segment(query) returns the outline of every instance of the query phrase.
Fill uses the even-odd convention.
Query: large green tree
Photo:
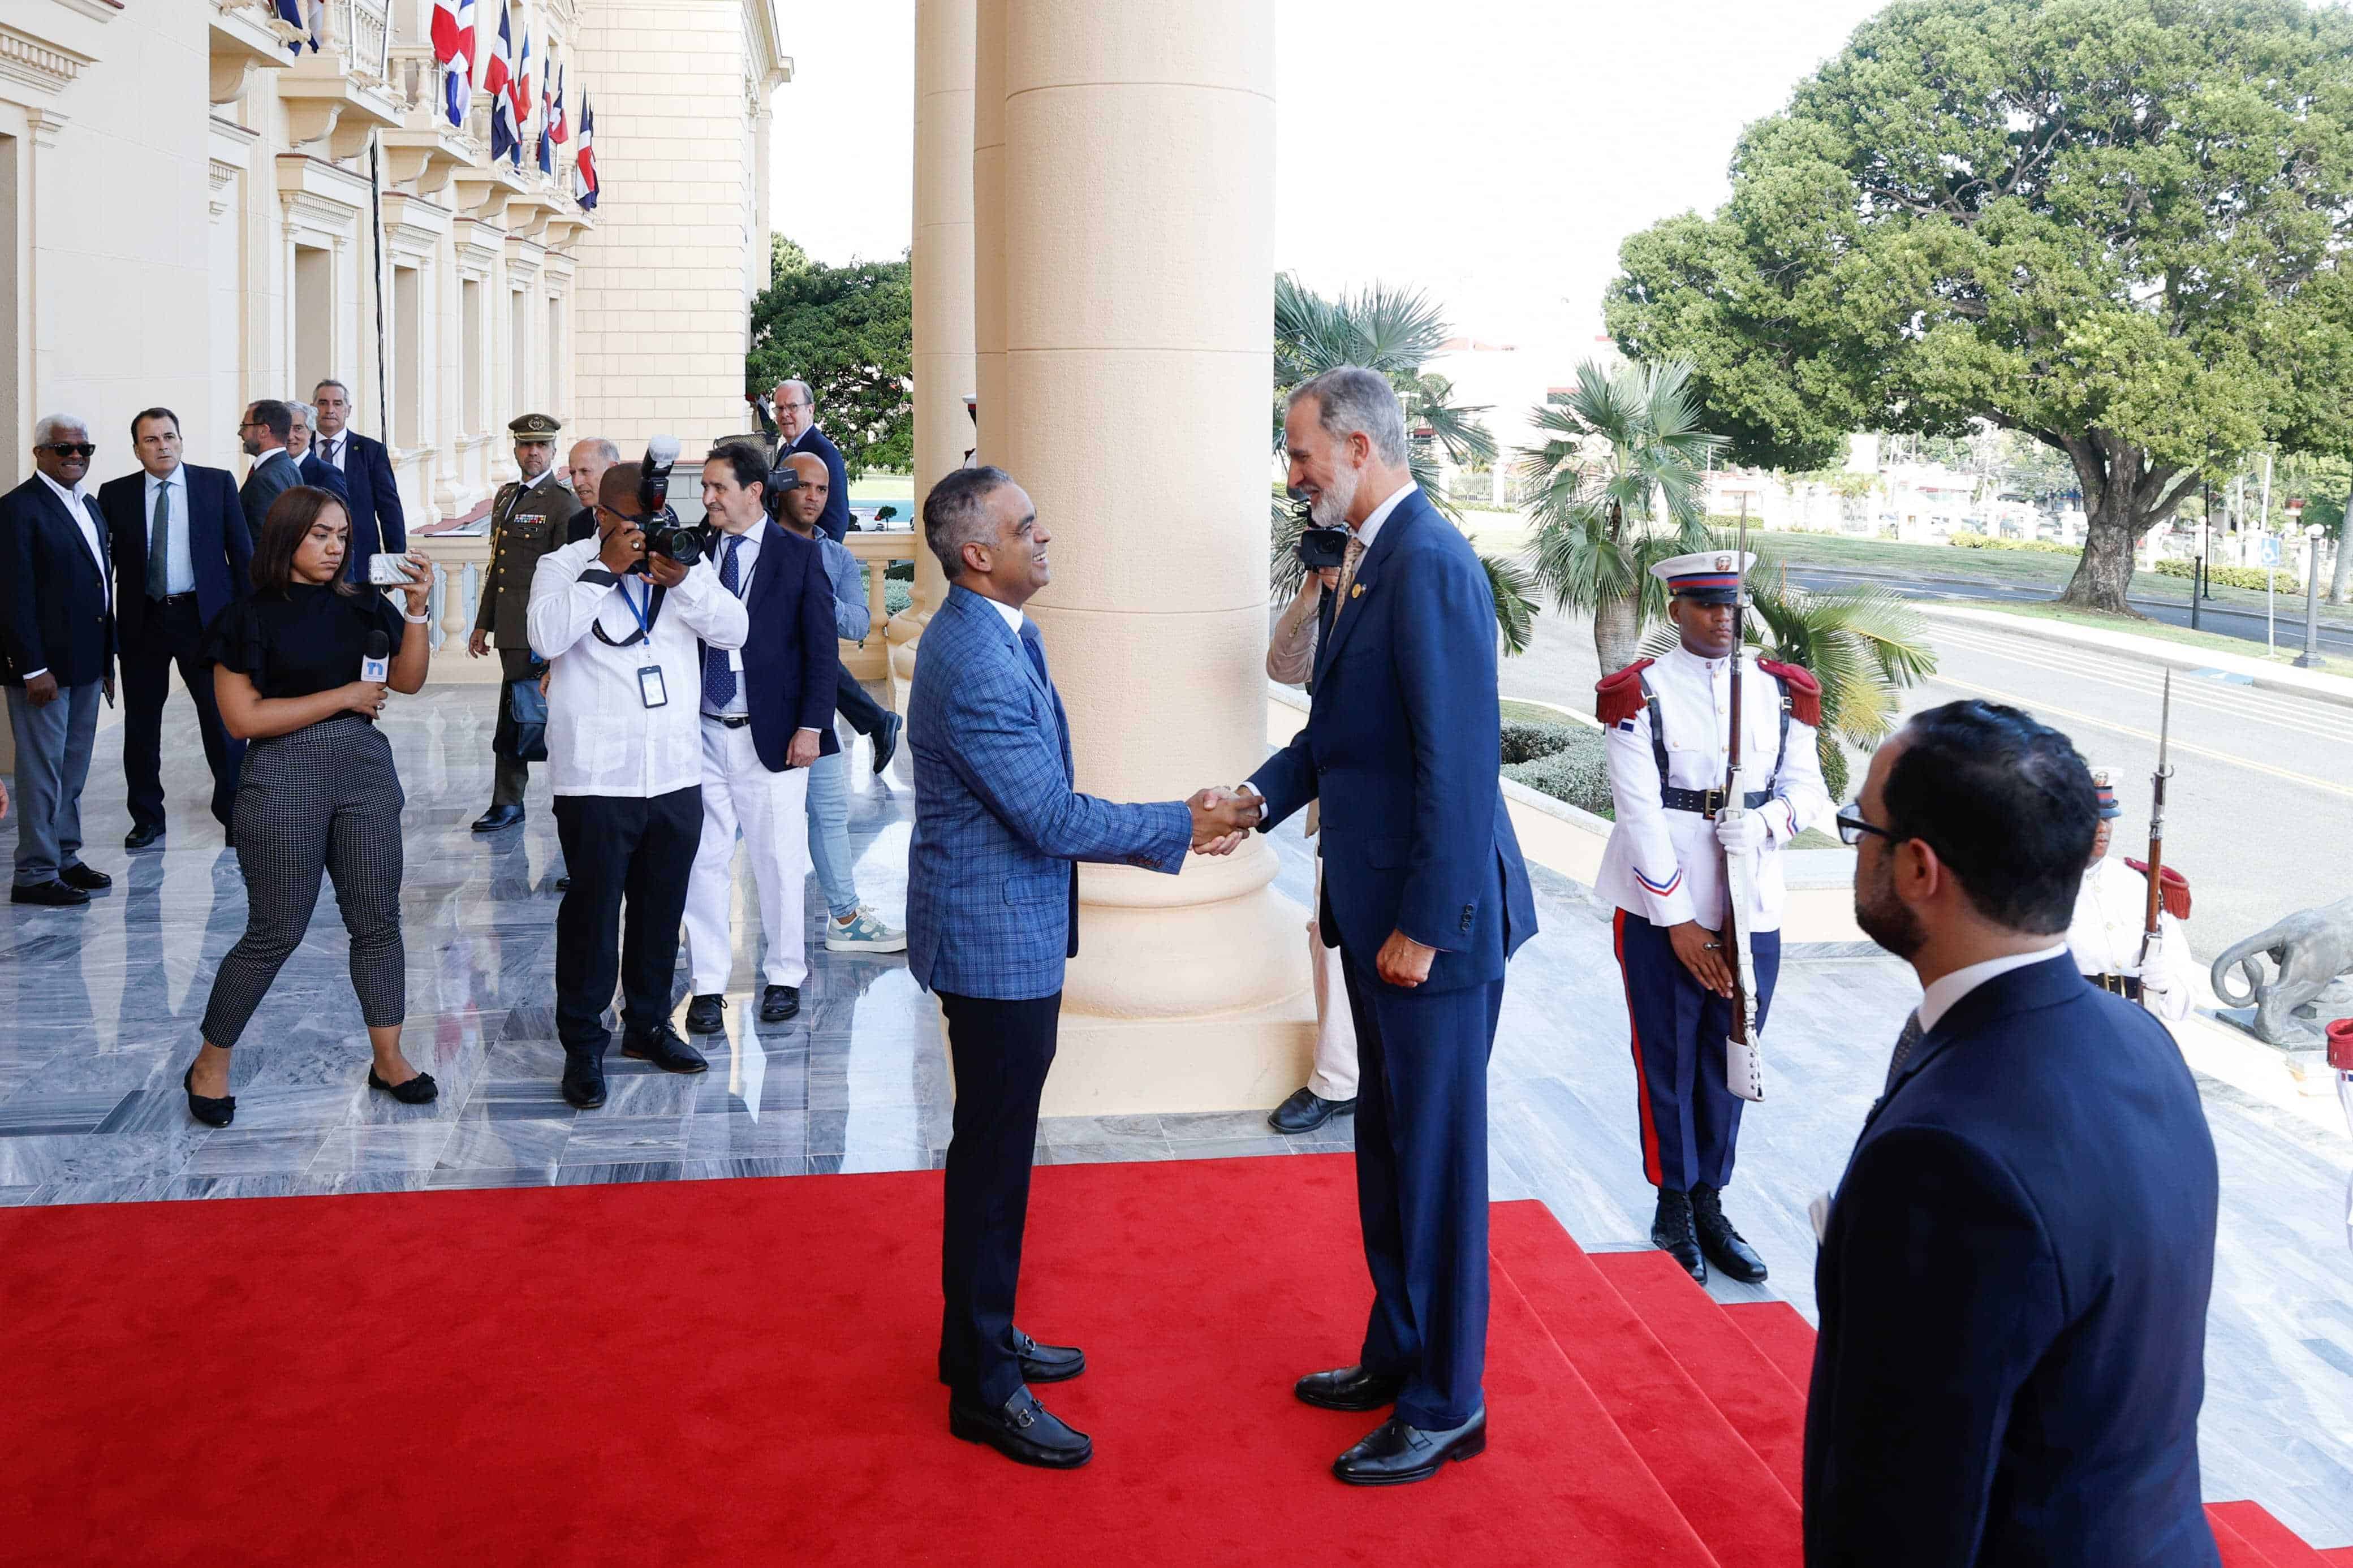
[[[1735,459],[1802,470],[1830,465],[1852,429],[1958,436],[1978,417],[2063,452],[2084,494],[2089,539],[2065,600],[2126,615],[2134,542],[2192,489],[2201,470],[2271,439],[2291,449],[2344,449],[2338,405],[2353,378],[2353,289],[2343,258],[2353,213],[2353,20],[2291,0],[1904,0],[1858,28],[1845,49],[1742,138],[1731,164],[1732,198],[1712,219],[1686,213],[1627,239],[1606,307],[1609,329],[1630,355],[1692,360],[1710,426],[1731,437]]]
[[[746,358],[746,391],[765,392],[785,378],[808,382],[825,432],[837,443],[852,475],[870,468],[906,468],[912,466],[912,282],[908,258],[832,267],[810,259],[787,237],[772,236],[772,279],[753,302],[751,347]]]

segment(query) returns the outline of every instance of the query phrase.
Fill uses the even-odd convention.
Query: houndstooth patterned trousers
[[[238,860],[248,895],[248,928],[219,965],[203,1023],[204,1039],[223,1048],[235,1046],[283,963],[305,937],[324,874],[332,878],[350,942],[350,973],[367,1026],[395,1026],[405,1020],[405,951],[398,915],[404,861],[400,816],[405,802],[388,743],[375,725],[353,715],[334,717],[284,736],[256,741],[247,753],[233,812]]]

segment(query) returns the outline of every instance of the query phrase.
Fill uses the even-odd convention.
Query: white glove
[[[2147,940],[2140,966],[2140,1001],[2145,1010],[2153,1014],[2161,1013],[2161,1005],[2169,994],[2170,986],[2165,976],[2163,949],[2160,942],[2154,938]]]
[[[1760,811],[1744,810],[1736,815],[1718,816],[1715,831],[1719,843],[1727,852],[1749,854],[1767,847],[1770,842],[1770,832]]]

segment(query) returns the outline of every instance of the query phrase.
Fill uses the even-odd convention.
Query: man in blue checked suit
[[[1320,645],[1308,727],[1250,777],[1270,829],[1312,800],[1320,802],[1324,877],[1319,928],[1340,952],[1359,1052],[1356,1163],[1362,1240],[1376,1295],[1357,1363],[1301,1378],[1296,1396],[1324,1408],[1366,1413],[1394,1405],[1393,1416],[1334,1462],[1337,1479],[1358,1486],[1411,1483],[1483,1451],[1487,1436],[1482,1376],[1488,1307],[1486,1068],[1501,1008],[1506,960],[1537,929],[1528,880],[1501,793],[1494,607],[1488,578],[1466,539],[1439,514],[1411,480],[1401,407],[1385,377],[1354,366],[1316,376],[1292,393],[1285,427],[1291,488],[1308,499],[1315,523],[1350,529],[1329,633]]]
[[[950,1388],[950,1430],[1027,1465],[1069,1469],[1092,1458],[1092,1441],[1047,1412],[1027,1385],[1079,1376],[1086,1364],[1080,1350],[1039,1344],[1015,1326],[1014,1310],[1040,1092],[1054,1055],[1065,962],[1078,952],[1076,860],[1177,873],[1188,849],[1228,854],[1257,817],[1255,804],[1207,789],[1187,801],[1124,805],[1076,793],[1069,731],[1038,629],[1021,608],[1049,581],[1048,534],[1025,491],[997,468],[955,470],[934,486],[923,508],[926,543],[941,562],[952,589],[926,627],[907,716],[917,808],[908,869],[908,963],[916,980],[939,996],[948,1032],[957,1092],[944,1179],[939,1377]]]

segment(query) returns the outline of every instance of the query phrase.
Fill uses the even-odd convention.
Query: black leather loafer
[[[797,1016],[801,1008],[799,988],[787,985],[768,985],[764,989],[759,1012],[760,1022],[768,1024],[782,1023]]]
[[[438,1099],[438,1084],[430,1074],[419,1072],[410,1079],[396,1085],[383,1080],[371,1065],[367,1077],[367,1085],[371,1089],[388,1093],[400,1103],[413,1105],[430,1103]]]
[[[486,834],[519,825],[526,819],[524,807],[518,805],[494,805],[471,824],[471,832],[478,834]]]
[[[692,996],[685,1018],[685,1026],[688,1032],[699,1035],[717,1035],[724,1032],[723,1013],[726,1004],[723,996],[714,994]]]
[[[1019,1356],[1024,1379],[1029,1383],[1057,1383],[1076,1378],[1087,1370],[1083,1352],[1078,1348],[1041,1344],[1017,1328],[1013,1331],[1014,1345]]]
[[[1370,1373],[1358,1364],[1314,1373],[1300,1378],[1294,1386],[1295,1395],[1303,1402],[1325,1409],[1355,1413],[1370,1412],[1394,1404],[1407,1381],[1402,1374],[1381,1374]]]
[[[1486,1443],[1486,1418],[1483,1407],[1461,1426],[1444,1431],[1425,1431],[1394,1416],[1337,1458],[1332,1467],[1335,1478],[1351,1485],[1377,1486],[1409,1484],[1431,1478],[1445,1463],[1465,1461],[1483,1452]]]
[[[74,907],[87,904],[90,900],[89,894],[58,879],[53,879],[44,883],[13,886],[10,897],[13,904],[55,907]]]
[[[1697,1283],[1706,1284],[1706,1268],[1696,1236],[1690,1194],[1660,1189],[1651,1237],[1651,1245],[1669,1254]]]
[[[1326,1100],[1317,1095],[1310,1089],[1303,1087],[1293,1094],[1268,1117],[1269,1123],[1276,1131],[1288,1135],[1301,1134],[1323,1126],[1335,1116],[1354,1113],[1356,1102],[1353,1098],[1345,1100]]]
[[[903,718],[897,713],[886,713],[882,731],[872,739],[873,757],[871,771],[876,776],[884,773],[895,754],[903,727]]]
[[[215,1128],[227,1127],[233,1121],[236,1106],[235,1096],[208,1097],[196,1094],[193,1089],[193,1062],[184,1074],[184,1088],[191,1117],[201,1124]]]
[[[112,878],[84,864],[78,863],[62,868],[58,879],[69,887],[89,893],[101,892],[112,887]]]
[[[600,1054],[567,1050],[565,1068],[559,1089],[565,1102],[578,1109],[596,1109],[605,1105],[607,1096]]]
[[[135,826],[124,838],[123,847],[126,851],[138,852],[158,844],[164,838],[164,829],[161,825]]]
[[[1025,1385],[1000,1408],[991,1409],[952,1394],[948,1417],[952,1434],[962,1440],[987,1445],[1018,1463],[1041,1468],[1065,1469],[1085,1465],[1092,1457],[1092,1439],[1050,1415]]]
[[[1727,1277],[1741,1283],[1757,1284],[1767,1279],[1767,1268],[1758,1255],[1733,1227],[1722,1210],[1720,1189],[1699,1185],[1690,1193],[1694,1229],[1698,1244],[1707,1262]]]
[[[649,1062],[665,1071],[682,1074],[699,1074],[707,1071],[708,1060],[679,1035],[668,1023],[664,1023],[644,1035],[625,1037],[622,1048],[625,1057]]]

